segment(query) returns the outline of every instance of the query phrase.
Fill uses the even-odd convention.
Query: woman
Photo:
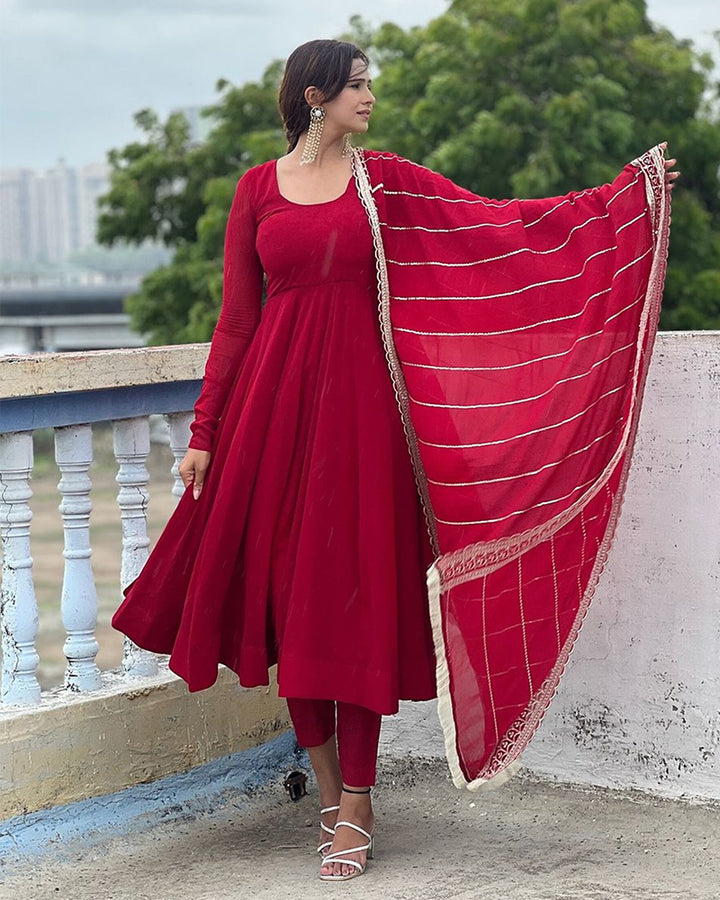
[[[246,687],[268,683],[268,666],[278,662],[277,679],[300,744],[308,748],[321,799],[320,878],[340,881],[361,875],[372,852],[374,819],[371,800],[381,716],[396,713],[399,699],[431,699],[442,681],[441,712],[460,778],[501,771],[517,753],[507,751],[507,735],[528,709],[544,712],[594,586],[593,564],[612,525],[632,443],[644,373],[654,331],[647,303],[626,304],[625,268],[657,286],[658,272],[622,260],[623,246],[654,239],[652,259],[662,255],[655,227],[641,209],[638,226],[614,225],[610,211],[644,190],[629,166],[625,184],[548,201],[487,201],[397,157],[353,151],[348,136],[366,132],[374,103],[366,55],[345,41],[311,41],[289,57],[278,100],[289,145],[287,156],[249,169],[239,182],[227,225],[223,303],[196,409],[189,449],[179,469],[187,490],[141,574],[112,621],[143,648],[171,654],[170,665],[196,691],[215,682],[218,661],[232,668]],[[515,401],[463,404],[439,370],[463,370],[462,396],[470,397],[482,369],[481,398],[488,394],[487,370],[526,376],[529,363],[574,359],[574,347],[590,344],[599,361],[622,358],[622,367],[587,386],[596,432],[610,416],[624,424],[597,437],[562,432],[564,458],[581,459],[595,471],[559,510],[536,484],[528,509],[477,519],[478,497],[437,493],[471,484],[513,483],[520,493],[533,470],[505,476],[502,460],[532,456],[542,439],[480,465],[500,475],[472,481],[442,479],[475,458],[472,448],[505,441],[462,442],[464,409],[503,407],[518,419],[531,402],[582,376],[553,369],[548,387]],[[491,700],[495,737],[482,745],[488,758],[500,747],[501,762],[475,764],[464,747],[463,717],[446,705],[459,699],[484,710],[483,676],[461,677],[473,668],[472,654],[454,670],[450,623],[466,649],[477,644],[476,616],[446,618],[471,598],[461,588],[508,565],[533,560],[550,539],[563,557],[582,556],[576,573],[579,599],[560,615],[556,596],[557,649],[531,660],[534,639],[520,603],[520,621],[505,622],[507,586],[499,585],[498,633],[522,626],[523,662],[530,683],[504,729],[497,676]],[[474,312],[461,304],[517,293],[539,300],[536,282],[490,293],[494,260],[513,255],[513,279],[553,255],[564,274],[567,254],[577,253],[575,232],[590,232],[597,221],[607,234],[633,232],[592,257],[612,251],[614,264],[585,261],[579,274],[544,279],[542,285],[592,278],[595,291],[617,305],[599,331],[581,312],[562,316],[582,331],[560,352],[521,356],[542,335],[543,346],[556,340],[541,321],[482,333],[502,336],[502,361],[493,367],[493,343],[467,351],[466,332],[442,329],[457,315],[466,323]],[[582,521],[583,535],[598,529],[595,549],[574,547],[570,530],[601,494],[605,508]],[[604,377],[624,377],[623,403],[598,415]],[[461,260],[458,247],[474,252],[488,227],[503,251],[480,260]],[[601,333],[616,343],[633,330],[640,335],[635,355],[597,343]],[[450,357],[476,365],[448,365],[437,345],[452,335]],[[495,563],[478,567],[477,548],[492,543]],[[544,245],[559,224],[570,234],[557,248]],[[477,734],[484,714],[476,712],[467,734]],[[449,508],[461,512],[456,522],[436,513]],[[537,597],[545,604],[542,575],[536,574]],[[498,312],[515,323],[520,306]],[[529,420],[553,416],[546,403]],[[261,315],[262,278],[267,278],[267,301]],[[503,567],[497,561],[497,541],[504,542]],[[482,321],[491,321],[494,307],[482,307]],[[522,743],[538,724],[535,720],[522,730]],[[423,575],[429,567],[430,611]],[[487,655],[489,628],[480,636]]]

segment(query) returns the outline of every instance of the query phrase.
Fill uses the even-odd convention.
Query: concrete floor
[[[252,795],[232,798],[223,808],[189,821],[173,822],[86,849],[64,848],[67,860],[43,861],[10,875],[0,886],[1,900],[239,900],[309,900],[339,896],[401,900],[616,900],[716,900],[720,895],[720,808],[653,799],[644,796],[550,785],[518,777],[500,789],[479,794],[458,791],[450,784],[444,762],[386,760],[382,761],[374,797],[377,818],[376,855],[365,875],[346,884],[327,884],[316,879],[316,789],[298,803],[291,803],[278,780]]]

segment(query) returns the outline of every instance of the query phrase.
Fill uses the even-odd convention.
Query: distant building
[[[103,163],[94,163],[76,169],[68,166],[61,159],[56,166],[45,170],[36,170],[25,168],[0,170],[0,264],[57,263],[66,259],[70,253],[87,249],[95,245],[95,234],[98,215],[97,198],[109,189],[110,167]]]
[[[92,163],[82,167],[78,170],[77,193],[78,227],[78,250],[84,250],[96,244],[96,231],[98,215],[98,198],[108,192],[110,185],[110,167],[104,163]]]
[[[13,169],[0,172],[0,262],[10,262],[30,260],[35,256],[32,231],[30,224],[31,218],[33,186],[33,172],[28,169]]]

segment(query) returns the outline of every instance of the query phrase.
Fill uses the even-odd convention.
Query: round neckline
[[[283,195],[280,190],[277,169],[277,165],[279,160],[275,160],[273,167],[273,177],[275,189],[279,197],[285,202],[295,206],[312,208],[327,205],[341,200],[347,193],[354,179],[354,172],[352,172],[342,193],[336,197],[326,201],[320,201],[316,203],[303,203],[291,200]]]

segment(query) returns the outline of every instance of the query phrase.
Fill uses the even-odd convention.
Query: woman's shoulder
[[[274,177],[275,173],[275,168],[277,160],[273,159],[250,167],[242,174],[238,182],[238,187],[241,183],[245,188],[253,188],[254,186],[262,184]]]
[[[253,211],[256,217],[267,202],[273,195],[273,187],[275,183],[275,168],[276,160],[273,159],[250,167],[241,175],[236,184],[235,193],[235,203],[247,209]]]

